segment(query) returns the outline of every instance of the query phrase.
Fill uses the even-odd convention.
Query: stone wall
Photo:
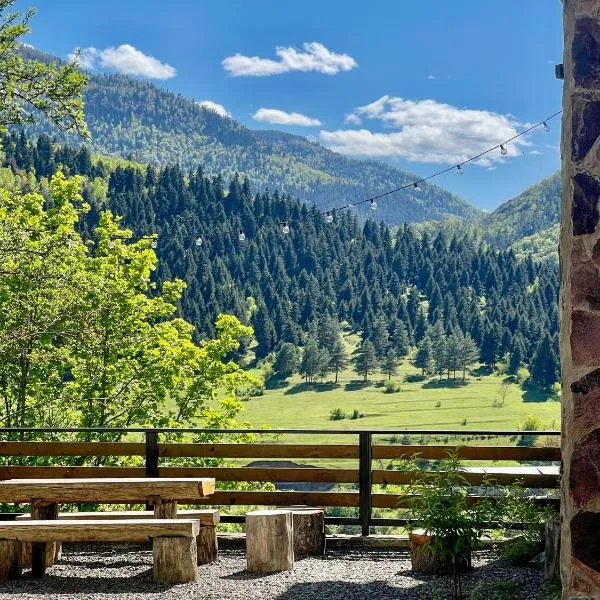
[[[600,598],[600,217],[598,204],[600,196],[600,0],[564,0],[564,72],[562,154],[562,207],[560,249],[561,275],[561,340],[563,436],[562,533],[561,567],[563,584],[563,600]]]

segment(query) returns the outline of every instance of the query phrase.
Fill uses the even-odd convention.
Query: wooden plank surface
[[[141,443],[119,442],[71,442],[3,441],[0,445],[0,456],[90,456],[94,457],[101,456],[145,456],[145,444]]]
[[[90,541],[107,542],[115,542],[119,541],[128,542],[146,541],[156,537],[197,537],[199,530],[199,521],[188,519],[143,519],[110,521],[98,520],[81,521],[77,520],[48,520],[40,521],[31,519],[11,522],[0,522],[0,539],[15,539],[25,542],[47,542],[51,541],[72,542]]]
[[[292,491],[251,491],[229,490],[217,490],[212,496],[195,502],[192,504],[204,504],[217,506],[228,505],[280,506],[285,507],[291,505],[324,506],[344,506],[349,507],[358,506],[359,497],[357,492],[314,492]]]
[[[64,512],[58,514],[58,520],[113,520],[150,519],[154,518],[154,511],[147,511],[122,510],[118,511],[90,511]],[[220,515],[218,510],[210,509],[180,509],[177,513],[177,519],[197,520],[203,525],[211,526],[216,525],[220,522]],[[16,520],[18,521],[31,519],[31,515],[27,513],[18,516]]]
[[[272,482],[314,482],[337,483],[358,483],[358,469],[315,468],[286,468],[266,467],[262,468],[242,467],[203,468],[199,467],[160,467],[159,472],[161,477],[213,477],[218,481]]]
[[[460,458],[467,460],[487,460],[494,461],[498,460],[523,461],[539,461],[556,462],[561,460],[561,448],[549,447],[492,446],[464,446],[424,445],[420,446],[386,445],[373,445],[373,459],[389,459],[400,458],[409,459],[413,457],[424,459],[430,459],[435,460],[447,458],[449,451],[456,451]]]
[[[115,479],[27,479],[0,481],[0,502],[28,502],[33,498],[62,503],[78,502],[103,502],[110,503],[145,502],[153,496],[159,496],[165,500],[198,500],[206,497],[213,493],[215,488],[215,479],[185,478],[176,479],[158,478],[119,478]]]
[[[50,479],[73,478],[143,478],[146,470],[142,467],[114,467],[110,466],[104,467],[54,466],[10,466],[8,467],[0,467],[0,480],[15,479]]]
[[[275,444],[271,443],[235,444],[187,444],[159,444],[159,456],[166,457],[211,457],[234,458],[358,458],[358,445],[354,444],[337,445],[333,444]]]

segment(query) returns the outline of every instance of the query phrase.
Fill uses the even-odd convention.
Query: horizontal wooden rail
[[[317,459],[358,459],[358,444],[297,444],[273,443],[225,444],[161,443],[158,447],[159,457],[238,458],[294,458]],[[540,461],[557,462],[561,460],[561,450],[557,447],[480,446],[410,445],[380,445],[373,445],[373,459],[405,459],[414,457],[423,459],[436,460],[446,458],[450,452],[456,451],[459,457],[465,460],[518,461]],[[101,457],[118,456],[145,456],[145,447],[144,443],[124,442],[65,442],[5,441],[0,443],[0,456],[56,457],[61,456]]]

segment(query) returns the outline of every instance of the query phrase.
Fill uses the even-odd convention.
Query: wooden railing
[[[554,489],[559,486],[558,465],[561,459],[560,448],[498,445],[407,445],[396,443],[373,443],[373,436],[391,435],[393,440],[410,435],[440,439],[453,436],[488,436],[493,440],[530,436],[557,437],[559,432],[468,431],[268,430],[196,430],[130,429],[118,431],[129,436],[135,434],[144,436],[145,442],[16,441],[12,439],[0,442],[0,460],[7,464],[0,466],[0,479],[29,478],[102,477],[215,477],[218,482],[253,482],[349,484],[349,489],[338,491],[311,491],[219,490],[204,503],[217,506],[248,505],[276,506],[301,505],[329,507],[357,507],[358,517],[327,517],[328,524],[361,525],[363,535],[368,535],[371,527],[401,525],[404,521],[400,518],[374,518],[372,508],[401,508],[407,505],[408,497],[372,490],[376,484],[410,484],[419,474],[412,471],[376,468],[374,461],[401,460],[414,457],[427,460],[439,460],[447,457],[449,451],[456,451],[461,458],[485,466],[468,468],[464,475],[469,485],[476,486],[488,477],[502,485],[520,481],[525,488]],[[306,436],[310,443],[295,444],[285,443],[160,443],[160,435],[175,431],[195,434],[228,435],[242,433]],[[294,467],[269,466],[265,467],[239,466],[180,466],[164,465],[165,459],[302,459],[357,462],[357,468],[324,466]],[[15,464],[31,457],[77,457],[83,461],[113,457],[139,457],[143,466],[32,466]],[[14,433],[53,436],[70,433],[88,433],[96,435],[116,430],[51,429],[0,430],[0,436],[14,438]],[[315,436],[334,435],[357,439],[358,443],[315,443]],[[524,469],[489,467],[495,461],[547,464]],[[243,517],[236,515],[223,515],[223,521],[237,522]]]

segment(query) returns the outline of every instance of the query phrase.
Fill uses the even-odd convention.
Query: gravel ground
[[[62,561],[47,571],[44,579],[32,579],[25,573],[22,579],[0,585],[0,600],[149,600],[157,598],[164,600],[416,600],[444,600],[450,597],[450,579],[412,575],[409,554],[406,550],[330,550],[325,558],[309,558],[297,561],[292,572],[262,575],[246,573],[244,550],[221,550],[218,564],[201,567],[199,583],[171,586],[161,586],[153,583],[151,577],[152,553],[147,548],[96,546],[64,546]],[[463,578],[465,588],[469,589],[474,582],[484,580],[513,580],[523,584],[522,599],[534,599],[542,585],[542,573],[531,569],[510,567],[493,552],[480,550],[473,557],[475,570]]]

